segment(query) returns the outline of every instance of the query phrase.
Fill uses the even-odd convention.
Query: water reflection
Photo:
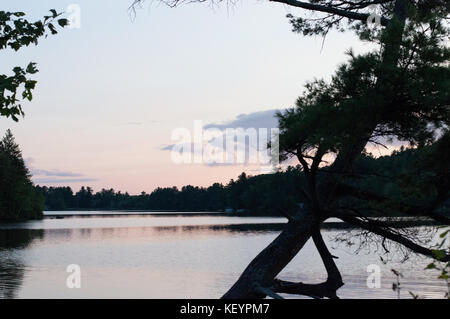
[[[22,229],[18,229],[16,230],[0,230],[0,251],[6,249],[13,249],[24,248],[28,246],[34,239],[38,238],[43,239],[44,235],[44,230]]]
[[[270,243],[286,225],[286,220],[281,218],[250,218],[215,216],[194,216],[166,216],[74,217],[0,225],[0,298],[218,298],[232,285],[254,256]],[[428,260],[413,258],[406,263],[397,263],[381,266],[378,254],[355,255],[345,247],[336,247],[331,239],[342,233],[345,224],[331,222],[325,226],[324,237],[333,254],[340,257],[337,262],[347,284],[339,291],[342,298],[396,298],[391,288],[393,280],[390,268],[395,268],[406,275],[402,283],[405,293],[403,297],[409,297],[408,290],[429,297],[442,297],[442,288],[434,273],[423,272]],[[280,274],[280,278],[291,281],[322,282],[326,274],[319,256],[312,243],[308,242],[291,264]],[[66,289],[66,266],[74,263],[82,267],[82,289]],[[366,282],[368,264],[380,264],[382,271],[382,288],[375,290],[367,289]]]
[[[254,224],[235,224],[213,225],[196,225],[174,226],[162,226],[122,227],[86,228],[33,230],[21,229],[0,230],[0,233],[7,233],[11,240],[16,238],[15,234],[22,237],[24,233],[32,233],[37,232],[45,235],[46,242],[58,243],[65,242],[70,242],[115,239],[138,238],[145,238],[149,241],[156,240],[176,239],[191,238],[198,236],[212,235],[217,236],[225,236],[234,234],[261,234],[273,232],[281,232],[285,227],[286,223],[273,223],[261,224],[258,223]],[[14,245],[9,244],[5,241],[4,248],[9,245],[13,248],[26,248],[27,244],[19,245],[19,241],[15,240]],[[39,236],[35,234],[33,238]]]
[[[25,260],[15,253],[18,250],[23,249],[32,243],[34,239],[38,238],[43,239],[44,234],[44,230],[35,230],[22,229],[18,230],[0,230],[0,299],[7,299],[16,298],[17,290],[21,287],[26,269]]]

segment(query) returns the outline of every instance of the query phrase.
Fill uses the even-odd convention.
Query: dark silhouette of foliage
[[[389,216],[394,212],[416,216],[425,216],[443,224],[450,224],[450,219],[442,214],[441,208],[449,196],[449,162],[438,161],[440,157],[447,158],[450,120],[450,71],[449,67],[450,53],[448,46],[450,3],[445,0],[367,0],[355,1],[333,0],[271,0],[276,2],[303,9],[304,16],[289,16],[294,31],[307,36],[327,34],[329,30],[352,31],[363,41],[368,41],[378,46],[377,50],[357,56],[350,52],[350,60],[338,69],[330,82],[317,80],[310,83],[294,108],[279,114],[281,159],[295,157],[301,163],[304,185],[301,192],[306,201],[295,213],[288,215],[289,221],[284,230],[264,249],[250,263],[233,286],[224,294],[223,298],[282,298],[279,293],[306,295],[317,298],[338,298],[336,292],[343,284],[342,277],[321,235],[320,225],[329,218],[338,218],[363,230],[367,242],[379,243],[386,249],[386,241],[420,254],[437,259],[430,242],[422,239],[420,234],[402,229],[393,229],[389,222],[367,217],[368,211],[376,211],[382,216]],[[408,165],[408,173],[400,176],[394,182],[377,180],[380,189],[364,188],[373,178],[357,172],[357,164],[369,143],[381,144],[387,139],[395,139],[406,142],[417,148],[429,147],[422,155],[422,160],[411,153],[415,160],[413,165]],[[307,284],[300,282],[287,282],[276,278],[304,246],[309,239],[313,240],[327,271],[327,281],[317,284]],[[162,0],[173,7],[186,2],[202,2],[206,1]],[[367,23],[373,16],[380,23],[374,28]],[[440,261],[449,262],[450,255],[444,253]],[[431,196],[413,197],[420,192]],[[145,0],[134,0],[135,5]]]
[[[302,200],[300,192],[301,172],[299,167],[290,167],[284,172],[254,176],[248,176],[243,172],[236,180],[232,180],[226,185],[215,183],[208,187],[199,187],[190,185],[184,186],[180,189],[176,187],[164,188],[157,188],[149,194],[143,192],[139,195],[130,195],[126,193],[117,192],[112,189],[104,189],[93,194],[92,188],[83,186],[78,192],[74,193],[70,187],[37,187],[45,197],[45,206],[47,210],[86,209],[119,210],[162,210],[185,211],[222,211],[233,208],[233,211],[253,215],[270,215],[281,216],[287,211],[295,211],[296,207]]]
[[[29,172],[25,165],[21,152],[10,130],[7,130],[5,137],[0,141],[0,220],[20,220],[41,218],[44,205],[44,199],[42,194],[36,189],[31,181]]]
[[[55,23],[62,27],[66,26],[68,23],[67,19],[59,18],[62,15],[51,9],[51,14],[36,22],[30,22],[25,19],[25,13],[21,12],[10,12],[0,11],[0,50],[4,50],[9,48],[17,51],[32,44],[37,45],[40,37],[46,37],[48,33],[57,34]],[[22,108],[21,101],[25,100],[32,101],[32,92],[35,88],[37,82],[28,77],[38,72],[35,62],[30,62],[26,68],[17,66],[13,68],[13,75],[9,76],[4,74],[0,74],[0,116],[11,117],[14,121],[18,121],[20,116],[24,115]]]
[[[306,182],[300,166],[295,167],[289,166],[286,170],[271,174],[248,176],[243,172],[236,180],[232,179],[227,185],[216,183],[208,187],[184,186],[180,189],[176,187],[162,188],[157,188],[149,194],[143,192],[138,195],[131,195],[110,189],[94,193],[91,187],[83,187],[75,194],[70,187],[37,187],[45,197],[45,208],[52,211],[85,209],[96,210],[160,210],[183,211],[224,211],[230,208],[236,214],[241,215],[270,216],[292,216],[306,200],[302,192]],[[394,151],[392,155],[376,158],[369,154],[362,154],[356,163],[355,174],[365,177],[357,179],[352,186],[363,191],[372,192],[376,191],[383,196],[392,198],[401,203],[406,202],[388,211],[379,212],[376,208],[376,201],[371,208],[363,211],[365,216],[412,216],[407,208],[410,204],[422,205],[436,194],[436,189],[430,183],[436,180],[432,177],[437,174],[444,175],[433,171],[434,165],[427,168],[421,168],[421,173],[417,172],[418,166],[424,163],[424,159],[434,159],[433,153],[437,145],[420,148],[402,148],[398,151]],[[325,174],[330,167],[326,166],[319,169]],[[446,184],[442,181],[437,185],[441,187]],[[351,202],[350,197],[346,200]]]

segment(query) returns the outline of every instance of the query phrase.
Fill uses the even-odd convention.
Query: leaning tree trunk
[[[316,207],[316,210],[305,210],[300,218],[289,221],[285,230],[268,246],[253,259],[233,286],[221,297],[228,299],[261,298],[268,296],[276,298],[281,297],[276,293],[291,293],[319,297],[337,298],[336,290],[343,285],[341,277],[331,255],[326,247],[320,234],[320,224],[323,219],[320,207]],[[288,283],[275,278],[298,253],[303,247],[310,237],[312,237],[328,272],[328,278],[326,282],[318,284]],[[387,27],[392,36],[390,43],[385,44],[382,60],[384,67],[395,69],[396,67],[406,19],[409,0],[396,0],[394,14]],[[377,120],[367,121],[365,128],[354,135],[352,143],[339,153],[331,169],[340,175],[349,171],[365,147],[377,125]],[[340,184],[339,180],[331,175],[324,183],[318,187],[320,193],[321,205],[331,207],[337,200],[336,191]],[[382,73],[378,78],[374,94],[382,94],[384,89],[389,89],[389,81],[385,81],[385,77]],[[381,105],[373,105],[375,109]]]
[[[274,284],[274,279],[298,253],[312,235],[316,224],[312,216],[304,215],[302,218],[288,223],[286,229],[253,260],[244,271],[238,280],[223,297],[227,299],[261,298],[267,295],[264,291],[271,288]]]

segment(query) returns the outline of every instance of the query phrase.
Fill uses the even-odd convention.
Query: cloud
[[[246,163],[223,163],[215,162],[211,162],[209,163],[205,163],[206,166],[212,167],[216,167],[231,166],[247,166]]]
[[[57,184],[78,183],[91,182],[99,180],[98,179],[86,177],[84,174],[76,173],[68,171],[62,171],[58,169],[38,169],[33,167],[34,159],[30,157],[24,159],[26,165],[31,172],[33,181],[37,184]]]
[[[178,145],[176,144],[164,144],[162,145],[161,145],[157,148],[160,150],[167,151],[171,151],[175,145]]]
[[[266,149],[267,143],[275,132],[272,129],[278,128],[278,121],[275,115],[280,110],[276,109],[269,110],[237,115],[233,120],[220,123],[211,123],[203,126],[202,141],[192,142],[194,132],[186,131],[186,135],[183,139],[184,142],[172,144],[163,144],[158,147],[159,150],[177,152],[186,157],[180,158],[176,158],[185,163],[192,161],[195,163],[200,163],[193,158],[200,155],[200,161],[205,165],[211,167],[234,166],[263,166],[267,166],[270,159],[270,155]],[[186,152],[191,154],[192,156],[187,155]],[[233,131],[226,131],[230,129]]]
[[[35,176],[40,176],[59,177],[80,177],[85,176],[82,174],[69,172],[67,171],[62,171],[54,169],[55,170],[48,170],[40,169],[30,168],[31,174]]]
[[[81,183],[98,181],[98,179],[92,178],[77,178],[67,179],[61,178],[63,179],[53,178],[33,178],[34,183],[37,184],[60,184],[77,183]]]
[[[240,128],[244,129],[255,128],[255,129],[264,128],[269,129],[278,127],[278,121],[275,116],[276,112],[281,111],[281,109],[270,109],[272,110],[260,111],[247,114],[243,114],[237,115],[235,119],[221,123],[212,123],[208,124],[203,127],[204,130],[211,129],[217,129],[222,131],[228,128],[233,129]],[[158,147],[159,150],[166,151],[170,151],[176,146],[182,146],[178,144],[163,144]],[[223,142],[221,136],[211,139],[209,143],[216,146],[221,146]],[[189,145],[187,144],[185,148],[188,149]],[[190,149],[194,149],[193,144]]]
[[[278,121],[275,115],[277,111],[280,111],[280,109],[271,109],[273,110],[260,111],[247,114],[242,114],[238,115],[235,119],[221,123],[212,123],[205,126],[204,129],[212,128],[216,128],[221,130],[225,130],[227,128],[241,128],[245,129],[252,128],[278,128]]]
[[[138,126],[146,124],[159,124],[162,122],[155,120],[150,120],[146,121],[131,121],[119,123],[119,125],[134,126]]]

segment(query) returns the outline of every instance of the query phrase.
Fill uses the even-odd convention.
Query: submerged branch
[[[432,249],[427,248],[417,244],[401,235],[390,231],[381,227],[374,223],[370,221],[363,221],[360,219],[355,217],[343,215],[340,215],[335,217],[337,217],[348,223],[361,228],[369,231],[373,233],[393,241],[402,245],[414,252],[440,261],[446,262],[450,261],[450,255],[445,255],[441,258],[438,259]]]

